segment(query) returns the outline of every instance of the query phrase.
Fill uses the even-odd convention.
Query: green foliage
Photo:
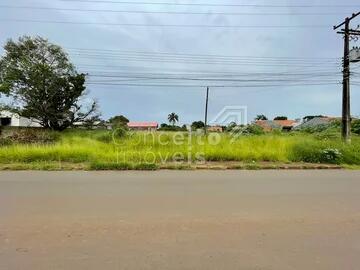
[[[337,164],[340,162],[342,155],[338,149],[328,148],[326,149],[324,149],[321,153],[321,162],[324,163],[332,163]]]
[[[284,116],[278,116],[273,119],[275,120],[288,120],[288,117]]]
[[[94,162],[90,164],[90,169],[93,170],[139,170],[150,171],[157,170],[158,168],[157,164],[149,163],[132,164],[130,163],[108,163]]]
[[[85,74],[78,74],[65,53],[60,47],[50,43],[46,40],[40,37],[32,38],[24,35],[17,42],[9,39],[4,48],[5,54],[0,60],[0,93],[6,94],[12,101],[12,111],[17,113],[21,116],[38,120],[43,127],[55,130],[62,131],[76,122],[81,122],[93,114],[96,109],[96,104],[94,101],[88,108],[84,109],[80,99],[84,96],[85,90]]]
[[[69,164],[75,164],[81,168],[83,164],[92,164],[92,169],[144,169],[145,164],[154,164],[158,167],[161,163],[180,165],[188,164],[189,154],[193,162],[197,161],[196,155],[201,152],[205,161],[233,161],[249,163],[258,162],[295,162],[326,163],[360,165],[360,137],[354,136],[351,145],[345,144],[338,138],[330,138],[326,140],[319,140],[314,134],[294,133],[277,134],[269,133],[261,135],[243,136],[236,137],[232,134],[216,134],[220,139],[216,144],[210,143],[211,137],[216,135],[205,136],[194,134],[190,138],[188,133],[158,132],[149,133],[143,132],[128,133],[114,144],[113,131],[103,130],[82,130],[74,129],[58,133],[59,138],[51,143],[16,143],[6,144],[0,147],[0,164],[60,163]],[[173,160],[173,156],[181,154],[183,163],[177,163],[178,160]],[[175,143],[175,137],[179,138],[183,137],[182,143]]]
[[[356,134],[360,135],[360,120],[355,120],[352,122],[351,129],[352,127],[352,132]]]
[[[237,125],[235,122],[230,122],[232,123],[229,123],[227,127],[225,129],[226,132],[231,132],[235,127],[236,129]]]
[[[13,144],[13,141],[11,139],[7,138],[0,138],[0,147],[9,146]]]
[[[262,115],[257,115],[255,119],[256,121],[261,120],[268,120],[268,119],[265,115],[261,114]]]
[[[233,128],[231,131],[233,134],[250,135],[261,135],[265,134],[265,133],[262,127],[258,126],[259,125],[251,124],[253,125],[242,126],[238,126]]]
[[[113,137],[118,138],[123,138],[127,135],[127,131],[128,132],[126,128],[119,127],[117,128],[112,132],[113,136]]]
[[[162,124],[161,124],[159,129],[157,130],[162,131],[185,131],[183,132],[187,131],[187,130],[186,126],[178,127],[180,126],[170,125],[169,125],[165,123],[164,123]]]
[[[330,138],[334,138],[339,137],[335,135],[338,134],[340,134],[340,129],[341,125],[340,121],[336,120],[333,121],[327,124],[321,124],[311,127],[302,128],[300,131],[305,133],[314,134],[320,139],[323,137],[326,138],[326,137]]]
[[[174,126],[176,122],[180,121],[179,120],[179,116],[175,113],[172,113],[168,115],[168,119],[169,123],[170,123]]]
[[[315,118],[322,118],[326,116],[320,115],[308,115],[310,116],[306,116],[303,118],[304,122],[306,122],[311,120]]]
[[[314,137],[320,140],[326,141],[327,140],[341,139],[340,138],[340,130],[336,128],[335,128],[328,127],[321,131],[315,132],[314,133]]]
[[[109,119],[109,121],[113,126],[114,128],[121,127],[126,127],[129,122],[129,118],[128,120],[125,116],[121,115],[118,115],[120,116],[115,116]]]
[[[17,144],[47,144],[56,142],[60,137],[58,133],[57,132],[49,131],[43,129],[31,128],[24,128],[22,129],[16,129],[9,131],[9,135],[6,136],[2,138],[0,144],[4,145]]]
[[[105,121],[101,119],[98,115],[94,116],[93,116],[86,119],[82,122],[82,127],[86,129],[91,129],[89,130],[96,128],[106,128]]]
[[[200,129],[204,129],[205,127],[205,123],[202,121],[196,121],[191,124],[191,128],[194,130]]]

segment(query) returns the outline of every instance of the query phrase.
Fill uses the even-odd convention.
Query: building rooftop
[[[130,122],[126,125],[130,128],[156,128],[158,127],[158,123],[156,122]]]

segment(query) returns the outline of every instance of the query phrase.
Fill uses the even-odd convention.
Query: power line
[[[62,8],[44,7],[22,6],[16,6],[0,5],[0,8],[13,9],[39,10],[52,11],[59,11],[82,12],[91,12],[114,13],[118,13],[141,14],[159,14],[182,15],[218,15],[239,16],[237,15],[246,16],[321,16],[336,15],[340,15],[340,12],[313,13],[281,13],[247,12],[215,12],[211,11],[207,12],[196,12],[188,11],[184,12],[178,11],[155,11],[123,10],[101,9],[91,9],[69,8]]]
[[[337,85],[340,83],[329,82],[331,83],[322,83],[300,84],[286,84],[288,85],[281,84],[277,84],[255,85],[209,85],[209,87],[220,88],[245,88],[276,87],[285,87],[306,86],[320,86],[333,85]],[[208,85],[206,84],[202,84],[192,85],[188,84],[184,85],[180,84],[139,84],[117,83],[105,83],[87,82],[88,85],[93,85],[114,86],[123,86],[144,87],[171,87],[175,88],[190,87],[194,88],[195,87],[205,87]]]
[[[242,29],[240,28],[247,29],[245,28],[254,29],[258,28],[260,29],[269,28],[286,29],[309,28],[329,28],[331,25],[214,25],[192,24],[148,24],[126,23],[117,23],[83,22],[59,21],[43,20],[39,20],[17,19],[7,19],[2,18],[0,21],[4,22],[33,23],[57,24],[76,25],[94,25],[113,26],[117,26],[140,27],[155,27],[178,28],[176,27],[183,28],[233,28],[233,29],[237,28]]]
[[[232,65],[249,64],[267,66],[292,66],[307,67],[311,65],[310,67],[316,64],[335,66],[339,65],[340,59],[333,58],[333,59],[320,58],[316,59],[308,58],[296,58],[274,57],[263,57],[241,56],[232,56],[210,55],[189,54],[171,53],[145,52],[136,52],[126,51],[122,52],[94,51],[80,50],[70,50],[72,57],[76,57],[89,59],[110,60],[135,61],[158,62],[185,62],[188,64],[207,64],[211,63],[216,64]]]
[[[184,63],[190,65],[190,64],[195,65],[206,65],[211,64],[215,65],[232,66],[247,65],[267,67],[286,67],[290,66],[295,67],[311,67],[316,62],[312,62],[306,63],[307,62],[299,63],[286,63],[278,62],[280,63],[272,62],[263,62],[247,60],[245,61],[225,61],[206,59],[198,59],[200,60],[194,59],[195,60],[188,59],[176,58],[160,59],[153,57],[131,57],[127,56],[121,57],[103,57],[84,55],[74,55],[73,57],[85,58],[85,59],[108,60],[114,60],[114,59],[123,61],[132,62],[146,62],[169,63]],[[337,63],[323,63],[323,65],[332,66],[336,67],[340,64]]]
[[[205,54],[183,53],[163,52],[155,51],[157,52],[135,51],[130,51],[111,49],[87,48],[77,48],[69,47],[66,49],[70,51],[81,52],[94,52],[111,53],[118,54],[116,53],[124,54],[122,53],[133,54],[152,54],[156,55],[185,56],[194,57],[227,58],[243,58],[260,59],[283,60],[335,60],[333,59],[339,60],[339,57],[297,57],[291,56],[293,57],[281,56],[261,56],[239,55],[229,55],[209,54]]]
[[[69,2],[92,3],[110,3],[115,4],[138,5],[158,5],[181,6],[199,6],[222,7],[255,7],[278,8],[312,8],[316,7],[321,8],[349,8],[360,7],[360,5],[346,5],[342,4],[332,5],[317,5],[313,4],[299,5],[290,5],[256,4],[223,4],[201,3],[185,3],[163,2],[135,2],[123,1],[101,0],[60,0],[63,2]]]

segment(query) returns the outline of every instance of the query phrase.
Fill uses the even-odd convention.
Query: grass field
[[[148,170],[155,169],[162,164],[173,164],[178,165],[194,163],[215,162],[243,162],[252,164],[260,162],[289,163],[298,162],[322,164],[338,164],[350,166],[360,165],[360,136],[354,136],[351,145],[343,144],[339,136],[331,137],[300,133],[292,133],[286,134],[278,133],[262,135],[240,136],[234,139],[230,134],[211,134],[207,137],[198,135],[190,135],[186,133],[134,133],[121,137],[115,135],[110,131],[99,131],[69,130],[60,134],[55,142],[43,144],[36,143],[28,144],[11,144],[0,147],[0,164],[2,168],[37,169],[50,169],[54,168],[75,169],[143,169]]]

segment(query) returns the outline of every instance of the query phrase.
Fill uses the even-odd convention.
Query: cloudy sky
[[[332,30],[333,25],[340,22],[348,15],[360,10],[360,4],[354,0],[337,1],[283,0],[268,1],[260,0],[245,1],[237,0],[129,0],[69,1],[51,0],[2,0],[0,4],[0,43],[2,47],[9,38],[15,39],[22,35],[40,35],[65,48],[80,71],[89,74],[88,87],[90,97],[98,100],[104,118],[122,114],[134,121],[151,121],[166,122],[167,115],[172,112],[179,114],[181,124],[203,119],[204,113],[206,86],[210,85],[209,113],[211,119],[225,106],[247,106],[250,121],[258,114],[264,114],[271,118],[278,115],[286,115],[292,118],[299,118],[306,115],[321,114],[336,116],[341,115],[341,60],[343,44],[341,37]],[[354,73],[352,92],[352,115],[360,115],[360,63],[352,66]],[[352,24],[355,28],[360,22],[360,17]]]

